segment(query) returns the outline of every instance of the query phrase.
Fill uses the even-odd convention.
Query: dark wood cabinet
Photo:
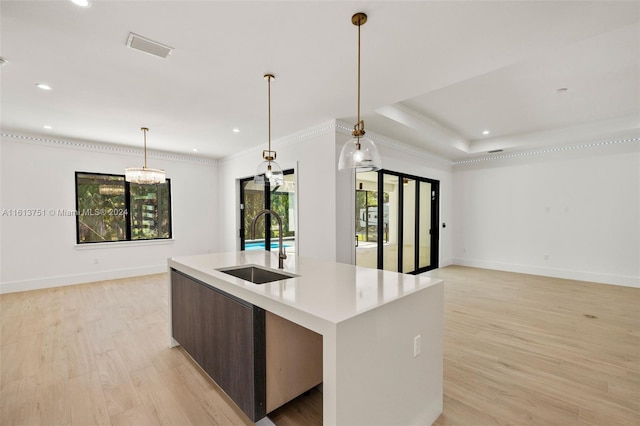
[[[264,310],[203,283],[178,271],[171,269],[172,316],[172,327],[173,337],[254,422],[263,418],[266,412],[265,315]]]

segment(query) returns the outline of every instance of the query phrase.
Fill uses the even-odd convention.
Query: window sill
[[[135,247],[146,246],[162,245],[173,244],[175,240],[173,238],[169,239],[149,240],[126,241],[108,242],[100,242],[79,244],[75,243],[75,248],[78,250],[107,249],[114,248]]]

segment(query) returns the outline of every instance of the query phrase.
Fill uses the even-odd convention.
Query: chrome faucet
[[[280,216],[274,211],[269,209],[263,209],[254,217],[251,223],[251,238],[255,240],[255,225],[257,220],[261,215],[266,214],[274,215],[278,222],[279,234],[279,253],[278,257],[279,261],[278,269],[284,269],[283,261],[287,258],[285,250],[283,243],[283,233],[282,220]]]

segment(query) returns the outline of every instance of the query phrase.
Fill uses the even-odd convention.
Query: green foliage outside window
[[[265,208],[265,185],[255,185],[252,180],[243,181],[244,197],[244,218],[245,240],[251,240],[251,223],[253,219],[259,212]],[[290,224],[290,209],[294,208],[293,193],[285,186],[273,188],[268,187],[269,195],[270,208],[276,212],[281,218],[283,227],[283,237],[295,237],[295,227]],[[263,214],[256,222],[254,239],[260,240],[265,238],[265,227],[264,223],[265,217]],[[272,217],[270,226],[271,232],[271,236],[275,238],[279,237],[278,232],[277,220]],[[289,179],[293,179],[293,175],[285,175],[285,182]]]
[[[378,191],[356,190],[356,207],[355,212],[356,234],[359,241],[377,242],[378,234]],[[383,191],[383,204],[388,206],[389,200],[389,193]]]
[[[112,175],[85,173],[76,172],[76,198],[77,240],[78,244],[87,243],[138,240],[161,239],[171,238],[171,218],[170,185],[169,179],[165,184],[151,185],[127,184],[122,175]]]
[[[131,234],[131,239],[138,240],[170,238],[170,209],[168,192],[168,188],[167,184],[151,185],[130,184]]]

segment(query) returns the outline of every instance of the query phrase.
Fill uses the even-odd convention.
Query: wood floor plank
[[[87,331],[90,338],[94,354],[104,354],[104,353],[117,350],[114,340],[106,319],[99,318],[88,323],[87,324]]]
[[[463,425],[468,419],[473,418],[475,422],[474,425],[479,426],[500,424],[499,420],[484,411],[476,409],[461,401],[446,394],[443,399],[444,408],[443,413],[434,424],[436,426]]]
[[[44,329],[42,345],[40,357],[42,363],[53,362],[60,359],[67,358],[67,353],[64,322],[63,321],[53,321],[53,324]]]
[[[106,426],[111,425],[111,420],[108,414],[108,410],[99,375],[97,371],[93,371],[82,375],[73,377],[69,379],[69,396],[72,402],[71,407],[71,413],[72,425],[83,425]]]
[[[224,394],[222,390],[218,388],[214,388],[204,394],[200,400],[204,407],[212,418],[215,419],[215,424],[223,426],[250,426],[254,423],[237,407],[232,405],[229,398]]]
[[[111,422],[112,426],[155,426],[156,424],[153,415],[145,405],[139,405],[139,406],[129,409],[111,417]]]
[[[190,424],[210,424],[215,423],[215,416],[210,416],[207,410],[201,405],[196,396],[182,380],[181,376],[178,372],[177,368],[173,368],[164,370],[159,373],[165,383],[165,387],[171,389],[171,394],[178,396],[175,399],[181,409],[189,419]]]
[[[539,425],[640,426],[640,289],[453,266],[428,273],[445,280],[444,364],[444,411],[435,425]],[[253,424],[181,348],[168,348],[168,306],[167,273],[141,277],[0,295],[0,425],[159,425],[249,425]],[[277,426],[318,425],[322,423],[322,393],[313,391],[310,398],[298,398],[273,414]]]
[[[65,348],[69,365],[69,377],[71,378],[91,372],[96,370],[95,356],[89,334],[86,328],[86,322],[76,314],[75,316],[68,318],[66,336],[65,338],[68,343]]]
[[[113,350],[111,351],[95,355],[97,368],[109,416],[113,416],[137,406],[141,404],[140,398],[127,369],[118,351]]]
[[[185,425],[192,424],[180,404],[180,399],[177,394],[172,394],[173,390],[169,389],[154,366],[146,368],[131,373],[133,382],[140,397],[156,425]]]
[[[41,424],[46,425],[58,425],[60,426],[72,424],[71,411],[71,407],[72,401],[69,395],[69,383],[66,378],[54,381],[43,381],[37,384],[35,392],[35,399],[41,419]]]
[[[24,379],[35,376],[39,373],[40,365],[40,356],[42,349],[43,335],[42,333],[34,335],[23,336],[14,343],[0,346],[0,387],[4,386],[11,381]]]
[[[1,407],[0,414],[0,419],[2,419],[2,425],[31,425],[36,426],[42,424],[40,413],[38,409],[36,397],[37,381],[37,376],[31,376],[13,381],[4,386],[0,394]]]
[[[640,347],[635,339],[635,332],[640,329],[640,289],[629,288],[454,266],[434,271],[428,274],[445,279],[444,387],[446,400],[454,399],[494,418],[497,424],[640,424],[640,407],[635,396],[640,389],[640,383],[633,381],[640,366],[638,355]],[[456,424],[482,424],[486,421],[477,413],[467,410],[468,419],[459,413]],[[436,424],[452,424],[446,404],[445,411]],[[619,388],[613,389],[611,383],[616,383]]]
[[[144,349],[138,339],[136,339],[132,331],[127,327],[112,333],[112,337],[117,349],[121,355],[127,369],[130,372],[149,367],[152,365],[152,359]]]

